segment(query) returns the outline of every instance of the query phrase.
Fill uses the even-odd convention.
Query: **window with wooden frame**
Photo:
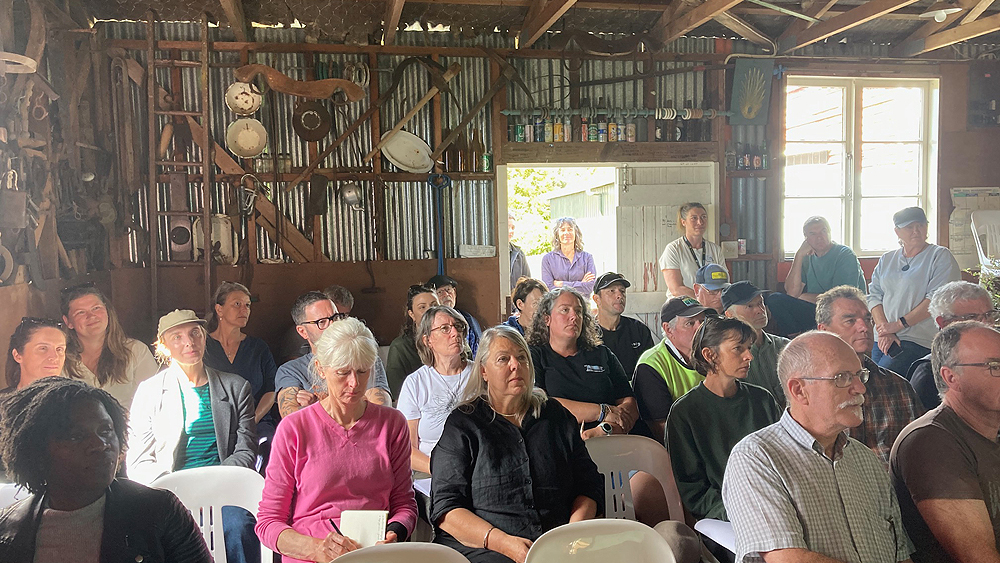
[[[896,211],[909,206],[921,206],[932,218],[936,181],[939,88],[937,79],[897,79],[788,76],[785,92],[785,132],[782,241],[786,258],[793,255],[803,242],[802,225],[806,219],[815,215],[825,216],[830,223],[832,240],[850,247],[860,256],[876,256],[897,246],[891,218]]]

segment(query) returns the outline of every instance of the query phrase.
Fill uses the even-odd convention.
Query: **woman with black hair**
[[[744,382],[753,357],[749,350],[757,336],[752,327],[738,319],[714,316],[707,318],[695,336],[692,347],[694,367],[706,379],[675,402],[670,409],[666,425],[666,441],[679,492],[686,509],[697,518],[728,519],[722,499],[721,490],[726,464],[732,449],[744,436],[778,421],[780,411],[772,395],[766,389]]]
[[[45,563],[67,561],[94,563],[132,563],[139,561],[207,563],[213,560],[189,511],[168,491],[149,488],[131,481],[114,479],[124,455],[127,429],[127,412],[109,393],[77,380],[49,376],[0,400],[0,452],[12,481],[33,493],[0,514],[0,561],[7,563]]]
[[[61,294],[61,309],[63,321],[69,329],[66,366],[66,375],[83,380],[93,386],[104,389],[119,401],[127,410],[130,406],[137,386],[154,375],[159,368],[148,346],[142,342],[126,335],[113,308],[105,295],[91,283],[66,288]]]
[[[407,376],[421,367],[423,363],[417,350],[415,333],[418,324],[426,311],[431,307],[439,304],[436,289],[420,284],[409,286],[407,293],[407,301],[404,320],[400,335],[391,342],[388,353],[385,369],[392,397],[399,397],[403,383]]]
[[[11,336],[10,340],[5,372],[7,386],[2,392],[8,392],[23,388],[42,378],[61,375],[66,361],[67,335],[61,322],[44,318],[24,317]]]

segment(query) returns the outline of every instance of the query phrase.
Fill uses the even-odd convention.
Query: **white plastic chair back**
[[[526,563],[607,563],[611,561],[627,561],[631,563],[677,563],[672,551],[666,540],[655,530],[639,522],[617,519],[596,519],[567,524],[553,529],[545,533],[534,542],[527,554]]]
[[[376,545],[345,554],[336,559],[337,563],[468,563],[468,561],[462,554],[455,550],[441,544],[408,542]]]
[[[987,272],[996,275],[1000,275],[1000,210],[978,210],[971,213],[972,228],[982,272]],[[997,260],[996,265],[993,260]]]
[[[26,489],[12,483],[5,483],[0,486],[0,510],[1,510],[21,500],[30,496],[30,492]]]
[[[221,510],[223,506],[234,506],[243,508],[256,515],[261,498],[264,485],[264,478],[253,470],[247,468],[230,466],[212,466],[178,471],[161,477],[152,483],[153,487],[169,490],[175,494],[184,506],[190,510],[199,527],[216,563],[227,563]],[[272,551],[261,545],[261,563],[269,563],[272,558]]]
[[[735,534],[732,523],[716,519],[702,519],[695,524],[694,529],[700,533],[711,539],[724,548],[735,554]]]
[[[654,440],[642,436],[622,435],[592,437],[587,440],[586,444],[591,457],[605,478],[605,496],[606,504],[605,513],[608,518],[619,518],[635,520],[635,516],[629,479],[629,472],[635,470],[647,472],[658,480],[662,487],[666,498],[670,519],[684,522],[683,508],[672,470],[670,457],[666,449]]]

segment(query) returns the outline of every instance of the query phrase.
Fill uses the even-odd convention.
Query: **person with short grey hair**
[[[583,234],[575,219],[571,217],[562,217],[554,221],[552,235],[552,250],[544,255],[541,262],[541,280],[550,288],[570,287],[585,295],[589,296],[593,289],[596,278],[596,265],[592,255],[584,251]]]
[[[827,332],[809,331],[788,343],[778,361],[778,374],[789,405],[778,422],[747,436],[733,448],[726,467],[721,494],[736,535],[736,561],[743,563],[858,562],[875,563],[908,562],[912,547],[902,526],[897,500],[881,461],[867,446],[848,436],[848,430],[862,424],[865,383],[869,377],[855,351],[838,336]]]
[[[935,377],[942,396],[942,404],[907,426],[897,439],[892,451],[891,474],[899,501],[904,525],[916,545],[916,559],[922,563],[979,562],[1000,562],[1000,518],[996,491],[1000,490],[1000,445],[996,439],[1000,430],[1000,332],[980,322],[967,320],[950,323],[936,335],[931,345],[931,359]]]
[[[508,212],[508,230],[510,269],[510,290],[512,293],[520,278],[531,278],[530,268],[527,262],[526,256],[523,250],[513,242],[515,234],[516,224],[516,218],[512,210]]]
[[[803,224],[804,240],[796,252],[784,284],[785,293],[771,293],[765,300],[772,313],[778,335],[790,336],[815,328],[815,304],[820,294],[842,285],[852,286],[863,292],[867,290],[864,274],[856,254],[848,247],[832,241],[830,224],[824,216],[811,216]]]
[[[929,312],[937,327],[942,329],[954,322],[966,320],[975,320],[994,326],[1000,324],[1000,313],[995,309],[991,296],[982,286],[964,281],[953,281],[942,286],[932,293],[928,307]],[[928,354],[912,364],[906,375],[925,408],[929,410],[938,406],[941,402],[935,375],[936,371],[932,366],[932,355]]]
[[[911,385],[899,375],[876,364],[868,355],[873,346],[873,325],[871,313],[868,309],[865,295],[854,286],[838,286],[818,296],[816,304],[816,322],[819,330],[830,332],[839,336],[854,349],[864,368],[870,371],[863,408],[864,422],[851,431],[851,436],[866,445],[876,453],[887,469],[893,443],[903,428],[925,412]]]

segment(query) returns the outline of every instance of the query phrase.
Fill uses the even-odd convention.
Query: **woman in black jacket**
[[[126,411],[109,393],[76,380],[50,376],[5,397],[0,404],[0,450],[9,478],[33,494],[0,513],[0,561],[7,563],[42,563],[64,561],[95,563],[210,563],[211,555],[190,513],[172,493],[114,478],[124,456],[127,428]]]

